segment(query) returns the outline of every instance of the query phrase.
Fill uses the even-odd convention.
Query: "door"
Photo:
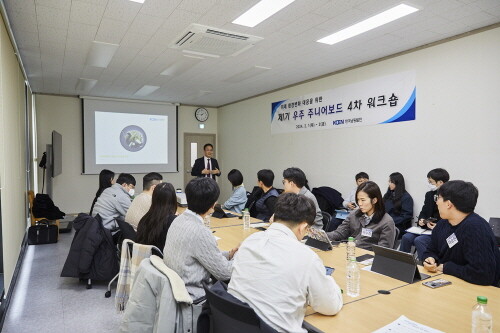
[[[185,169],[184,178],[184,185],[183,190],[189,181],[194,178],[191,174],[191,170],[194,163],[196,159],[203,156],[203,146],[208,143],[212,144],[214,147],[214,152],[213,157],[216,158],[216,152],[217,150],[215,144],[216,138],[216,134],[194,134],[184,133],[184,171]]]

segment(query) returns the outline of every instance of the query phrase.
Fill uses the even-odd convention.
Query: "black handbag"
[[[57,225],[51,225],[48,220],[42,220],[37,222],[37,225],[31,226],[28,230],[28,241],[29,245],[34,245],[56,243],[58,240],[58,233],[59,233]]]

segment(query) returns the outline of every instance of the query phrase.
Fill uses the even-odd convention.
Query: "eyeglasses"
[[[435,194],[433,198],[434,198],[434,202],[437,202],[439,198],[439,195]]]

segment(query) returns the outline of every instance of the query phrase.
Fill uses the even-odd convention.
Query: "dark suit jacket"
[[[206,177],[201,172],[206,167],[204,161],[204,157],[203,157],[196,159],[192,169],[191,174],[192,176],[201,177]],[[210,159],[211,169],[213,170],[217,169],[220,171],[220,169],[217,161],[214,157]],[[212,174],[211,176],[215,181],[215,175]],[[220,173],[219,174],[216,176],[220,176]]]

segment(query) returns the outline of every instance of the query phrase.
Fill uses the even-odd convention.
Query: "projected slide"
[[[164,115],[152,115],[95,111],[95,156],[96,164],[109,164],[113,165],[128,164],[168,164],[168,153],[166,148],[168,145],[168,116]]]

